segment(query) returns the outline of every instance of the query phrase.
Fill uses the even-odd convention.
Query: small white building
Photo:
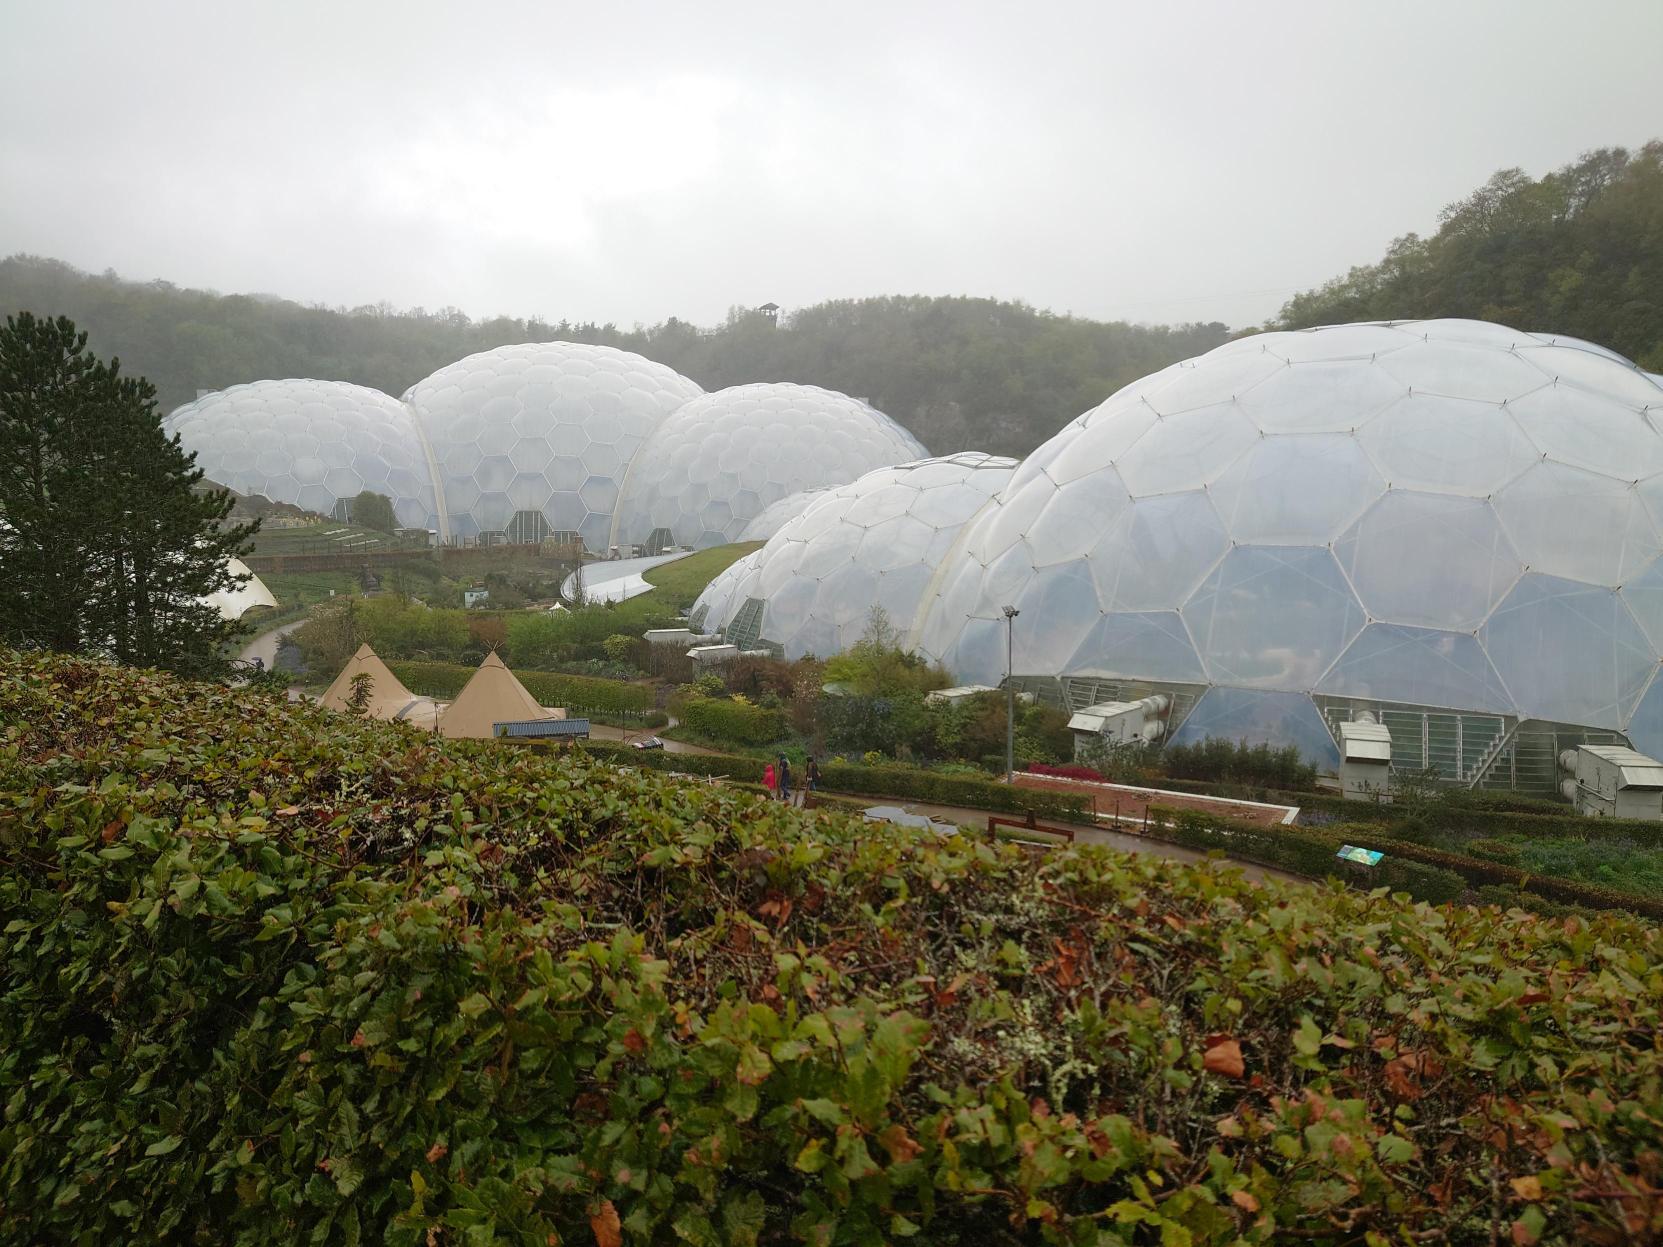
[[[1137,701],[1101,703],[1087,707],[1071,716],[1069,727],[1074,736],[1076,758],[1090,745],[1118,745],[1156,742],[1165,735],[1165,718],[1172,702],[1167,695],[1158,694]]]
[[[489,602],[489,590],[484,588],[471,588],[463,590],[464,607],[470,609],[480,606],[486,606]]]
[[[991,686],[979,685],[967,685],[931,691],[925,695],[926,704],[940,704],[955,705],[981,694],[999,691]]]
[[[1340,775],[1342,796],[1347,799],[1372,800],[1384,803],[1390,801],[1390,780],[1392,744],[1389,728],[1376,721],[1372,712],[1363,712],[1356,719],[1339,724],[1341,762]]]
[[[691,647],[686,654],[697,666],[706,667],[721,665],[737,659],[741,654],[738,646],[730,644],[709,644]]]
[[[1583,815],[1657,821],[1663,820],[1663,763],[1624,746],[1602,745],[1583,745],[1560,755],[1560,767],[1572,775],[1562,783],[1562,790]]]
[[[689,628],[673,628],[650,629],[643,633],[643,639],[654,645],[702,645],[720,642],[717,636],[698,633]]]

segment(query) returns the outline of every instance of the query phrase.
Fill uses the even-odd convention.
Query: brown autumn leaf
[[[1245,1211],[1252,1213],[1258,1212],[1261,1206],[1259,1200],[1247,1190],[1236,1190],[1231,1193],[1232,1202]]]
[[[1231,1078],[1241,1078],[1245,1073],[1245,1066],[1239,1042],[1232,1038],[1219,1038],[1205,1050],[1203,1064],[1207,1071]]]
[[[1510,1184],[1514,1191],[1520,1198],[1531,1201],[1540,1201],[1543,1196],[1543,1190],[1539,1179],[1533,1174],[1511,1179]]]
[[[1515,1247],[1530,1247],[1538,1241],[1538,1235],[1522,1220],[1515,1220],[1510,1227],[1510,1238]]]
[[[368,1041],[363,1031],[360,1027],[355,1033],[350,1042],[354,1048],[361,1048],[365,1046]]]
[[[104,843],[108,844],[119,834],[124,825],[120,819],[114,819],[105,825],[101,833],[101,838]]]
[[[435,1164],[448,1154],[448,1148],[443,1142],[436,1142],[426,1151],[426,1159],[429,1164]]]
[[[610,1200],[601,1200],[589,1217],[589,1221],[598,1247],[622,1247],[621,1224],[616,1208]]]
[[[622,1039],[623,1046],[632,1053],[639,1053],[645,1050],[647,1043],[636,1029],[630,1028],[625,1034]]]

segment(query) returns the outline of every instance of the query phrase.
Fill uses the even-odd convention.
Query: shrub
[[[1310,786],[1315,780],[1315,769],[1302,761],[1297,749],[1291,746],[1275,750],[1265,744],[1252,745],[1210,737],[1192,745],[1170,745],[1161,754],[1160,764],[1167,774],[1177,779],[1226,781],[1298,789]]]
[[[488,742],[443,742],[407,729],[80,662],[5,656],[0,661],[0,1234],[5,1242],[534,1242],[855,1243],[1354,1242],[1369,1223],[1406,1242],[1640,1242],[1657,1236],[1654,1159],[1663,1140],[1663,1008],[1647,977],[1663,957],[1658,929],[1615,916],[1555,921],[1457,907],[1438,911],[1363,892],[1251,884],[1236,873],[1096,850],[1040,851],[934,838],[657,778]]]
[[[713,742],[743,746],[761,746],[773,744],[786,734],[781,713],[739,700],[714,698],[682,694],[673,699],[671,708],[684,727],[702,739]]]
[[[670,718],[666,712],[659,710],[654,710],[647,713],[643,719],[643,726],[650,729],[662,728],[668,724]]]

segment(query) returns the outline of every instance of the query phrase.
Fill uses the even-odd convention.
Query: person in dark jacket
[[[776,770],[779,798],[787,804],[791,804],[791,773],[789,763],[785,755],[781,754],[778,759]]]

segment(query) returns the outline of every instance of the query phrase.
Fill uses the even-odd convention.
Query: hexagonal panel
[[[1301,691],[1311,689],[1366,621],[1333,556],[1326,548],[1256,546],[1233,548],[1180,611],[1214,682]]]
[[[1119,611],[1171,610],[1179,606],[1230,546],[1229,538],[1206,494],[1199,491],[1142,499],[1132,504],[1119,522],[1091,549],[1087,560],[1105,609]],[[1090,482],[1080,482],[1070,489],[1085,488]]]
[[[1656,531],[1634,485],[1561,464],[1543,461],[1494,496],[1495,510],[1520,557],[1532,571],[1614,587],[1640,571],[1663,551]]]
[[[1469,631],[1478,627],[1523,571],[1523,565],[1505,535],[1488,501],[1394,489],[1378,500],[1336,544],[1335,551],[1370,617],[1395,623]]]
[[[1333,695],[1400,702],[1458,710],[1510,714],[1517,709],[1477,639],[1470,633],[1442,631],[1381,623],[1368,624],[1317,685],[1317,691]]]
[[[1545,575],[1527,574],[1501,604],[1479,633],[1489,658],[1525,716],[1616,729],[1623,725],[1656,665],[1656,654],[1615,591]]]
[[[1418,394],[1393,403],[1359,429],[1357,436],[1388,483],[1396,487],[1488,497],[1540,459],[1541,451],[1529,440],[1506,409],[1496,404]]]
[[[1269,745],[1278,748],[1291,744],[1298,749],[1303,760],[1321,770],[1333,771],[1339,764],[1338,749],[1322,717],[1308,696],[1299,693],[1261,691],[1217,686],[1208,690],[1192,709],[1172,737],[1172,745],[1193,745],[1211,739]]]
[[[1384,483],[1353,436],[1332,434],[1263,437],[1220,475],[1208,492],[1232,540],[1240,544],[1305,544],[1331,541],[1384,489]],[[1299,489],[1287,488],[1289,481],[1301,481]]]
[[[1200,488],[1209,484],[1232,462],[1257,440],[1260,434],[1236,404],[1227,403],[1161,419],[1120,456],[1116,465],[1133,498]]]

